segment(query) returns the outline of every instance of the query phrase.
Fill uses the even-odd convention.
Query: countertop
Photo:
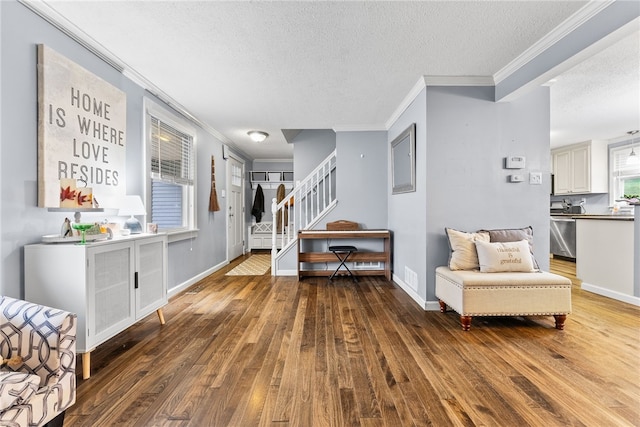
[[[555,213],[550,215],[553,217],[564,217],[576,219],[582,219],[605,220],[613,220],[634,221],[634,215],[612,214],[566,214],[568,213],[555,214]]]

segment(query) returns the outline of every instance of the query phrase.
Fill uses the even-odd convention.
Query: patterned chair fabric
[[[0,426],[14,427],[41,426],[48,422],[75,403],[76,393],[76,378],[75,374],[76,356],[76,334],[77,320],[76,315],[62,310],[44,306],[0,295],[0,355],[5,359],[17,355],[22,358],[21,366],[16,367],[15,371],[39,376],[38,390],[28,398],[18,397],[14,405],[0,412]],[[0,381],[0,395],[4,386]],[[10,370],[6,366],[2,370]]]

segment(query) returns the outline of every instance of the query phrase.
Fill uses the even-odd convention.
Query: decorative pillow
[[[481,272],[530,272],[535,271],[530,253],[528,241],[523,240],[518,242],[492,242],[476,241],[475,243]]]
[[[514,229],[505,229],[483,230],[489,233],[490,237],[490,242],[515,242],[525,240],[528,242],[532,260],[535,269],[539,269],[539,266],[533,254],[533,230],[531,226],[527,227]]]
[[[3,411],[17,404],[21,404],[25,402],[34,394],[38,391],[40,380],[39,376],[21,372],[0,371],[0,411]]]
[[[451,252],[449,262],[449,268],[452,270],[471,270],[479,268],[478,258],[474,242],[479,241],[489,242],[490,236],[488,232],[482,232],[468,233],[449,228],[445,228]]]

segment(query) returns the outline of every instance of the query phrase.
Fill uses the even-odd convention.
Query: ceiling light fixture
[[[268,133],[261,131],[254,130],[247,132],[247,133],[254,142],[263,142],[269,135]]]
[[[631,152],[627,158],[626,163],[628,165],[635,165],[639,163],[640,163],[640,157],[634,152],[633,141],[633,136],[639,132],[640,131],[636,130],[634,131],[630,131],[626,132],[632,137],[632,143]]]

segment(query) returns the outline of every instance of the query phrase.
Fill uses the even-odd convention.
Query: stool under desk
[[[342,239],[351,239],[355,240],[366,239],[383,239],[383,251],[379,252],[365,251],[358,250],[352,254],[348,259],[349,262],[384,262],[384,269],[353,270],[353,274],[359,276],[385,276],[387,280],[391,280],[391,231],[387,230],[348,230],[342,231],[320,230],[300,230],[298,233],[298,240],[297,244],[298,256],[297,268],[298,272],[298,278],[313,276],[331,276],[334,270],[314,270],[301,268],[301,263],[323,263],[336,262],[336,256],[328,249],[328,245],[322,252],[303,252],[303,240]]]

